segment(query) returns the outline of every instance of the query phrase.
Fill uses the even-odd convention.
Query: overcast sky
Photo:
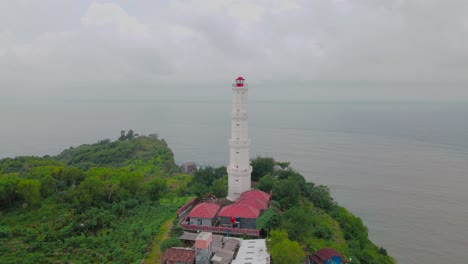
[[[0,90],[2,99],[84,98],[135,99],[204,99],[230,98],[229,88],[235,77],[243,75],[249,84],[251,96],[255,99],[314,100],[468,100],[468,1],[462,0],[254,0],[150,0],[128,1],[48,0],[0,0]]]

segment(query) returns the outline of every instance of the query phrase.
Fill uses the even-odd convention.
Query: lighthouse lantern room
[[[243,87],[244,85],[244,81],[245,79],[243,77],[239,76],[236,80],[236,87]]]
[[[248,94],[248,86],[244,84],[244,77],[238,77],[232,87],[233,97],[232,102],[231,125],[231,137],[229,141],[230,155],[229,164],[227,168],[228,176],[228,199],[234,201],[239,197],[241,193],[251,189],[251,176],[252,168],[250,165],[250,159],[249,155],[250,147],[250,140],[248,136],[248,112],[247,108]]]

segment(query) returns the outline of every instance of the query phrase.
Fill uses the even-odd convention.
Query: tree
[[[104,195],[104,183],[99,177],[95,176],[88,176],[79,186],[77,190],[77,202],[83,207],[94,205],[99,205]]]
[[[40,193],[41,187],[41,183],[37,180],[25,179],[21,179],[18,184],[17,188],[17,192],[21,195],[26,202],[31,205],[35,205],[39,204],[41,196]]]
[[[5,207],[10,207],[17,197],[16,191],[17,185],[19,181],[19,178],[17,173],[10,173],[8,174],[0,175],[0,208]]]
[[[191,183],[190,189],[191,193],[195,194],[196,196],[201,197],[205,195],[209,190],[209,187],[208,187],[202,183],[198,182],[193,182],[195,183]]]
[[[269,250],[282,241],[286,239],[288,239],[288,235],[286,231],[284,230],[272,230],[266,242],[266,245]]]
[[[215,180],[210,188],[210,192],[218,198],[223,198],[227,196],[228,188],[228,181],[227,176],[223,177],[223,178]]]
[[[291,241],[288,239],[282,241],[270,249],[270,253],[274,262],[280,264],[296,264],[303,263],[305,256],[305,254],[297,241]]]
[[[121,130],[120,137],[119,136],[118,140],[126,140],[126,134],[125,136],[126,131],[125,130]]]
[[[112,202],[114,198],[114,194],[118,192],[119,188],[119,182],[115,179],[108,179],[104,181],[103,182],[103,190],[106,196],[107,202]]]
[[[144,177],[142,174],[138,173],[125,173],[119,177],[120,185],[120,187],[126,190],[133,196],[141,189],[141,187]]]
[[[307,238],[312,236],[313,226],[313,217],[310,208],[303,206],[294,207],[288,210],[282,215],[281,220],[281,228],[287,232],[289,237],[293,240],[301,242],[305,242]]]
[[[164,194],[167,190],[167,184],[165,180],[160,178],[156,178],[147,184],[147,192],[151,200],[155,201],[160,199]]]
[[[314,206],[323,209],[328,212],[335,207],[336,203],[333,199],[330,194],[330,191],[328,187],[323,185],[316,186],[312,183],[306,183],[303,187],[305,194],[305,196],[310,199],[309,200],[313,202]]]
[[[192,182],[202,183],[207,186],[211,186],[216,179],[219,179],[225,176],[226,176],[227,172],[226,171],[226,167],[222,167],[214,168],[210,166],[206,167],[204,167],[197,170],[194,175]]]
[[[127,133],[126,138],[127,140],[131,140],[135,138],[135,136],[134,131],[130,129]]]
[[[305,257],[305,253],[297,242],[288,240],[288,234],[283,230],[271,230],[270,236],[267,240],[267,248],[274,262],[274,263],[285,264],[293,264],[302,263]]]
[[[63,181],[64,179],[67,183],[67,186],[69,186],[73,187],[77,185],[84,180],[85,176],[82,170],[76,167],[71,167],[64,169],[62,175]]]
[[[271,174],[268,174],[260,178],[260,180],[257,186],[258,188],[259,189],[265,192],[270,192],[273,188],[275,184],[276,180]]]
[[[56,188],[57,182],[51,175],[47,175],[41,179],[41,192],[43,197],[47,197],[54,194],[56,192]]]
[[[289,179],[285,179],[277,181],[273,189],[273,198],[280,203],[282,209],[287,209],[291,207],[295,206],[299,203],[301,196],[301,191],[297,181],[291,178],[287,178]]]
[[[256,227],[257,229],[266,231],[268,237],[269,230],[272,228],[276,227],[278,223],[278,214],[277,214],[275,209],[271,208],[269,208],[257,219],[256,223]]]
[[[273,174],[274,171],[275,161],[273,158],[269,157],[265,157],[257,156],[256,158],[251,160],[251,165],[253,169],[251,175],[252,181],[257,181],[262,177],[268,174]]]

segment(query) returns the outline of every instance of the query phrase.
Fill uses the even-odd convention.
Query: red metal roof
[[[253,189],[242,193],[240,196],[241,198],[258,199],[267,202],[270,200],[270,194],[267,193],[256,189]]]
[[[191,249],[179,248],[167,248],[165,252],[162,260],[164,264],[167,261],[171,262],[188,263],[192,264],[194,262],[195,258],[195,251]]]
[[[260,210],[249,205],[243,204],[234,204],[223,207],[218,214],[219,217],[231,217],[250,218],[254,218],[254,219],[258,218],[259,214],[260,214]]]
[[[219,211],[220,207],[218,204],[208,203],[204,202],[199,204],[195,206],[187,216],[187,217],[191,217],[204,218],[211,219],[215,217],[217,212]]]
[[[338,253],[335,249],[329,248],[323,248],[314,253],[314,254],[312,257],[313,260],[320,264],[321,263],[325,263],[325,260],[327,260],[333,257],[337,256],[341,258],[342,262],[346,262],[346,261],[343,256]],[[317,257],[323,262],[318,262],[316,257]]]
[[[237,201],[236,204],[243,204],[251,206],[259,210],[266,210],[268,206],[268,201],[263,201],[265,200],[260,199],[245,197],[240,197],[240,200]]]
[[[246,80],[241,76],[240,76],[235,80]]]

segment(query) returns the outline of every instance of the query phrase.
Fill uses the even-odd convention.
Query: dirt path
[[[164,223],[161,226],[158,233],[155,237],[152,244],[152,249],[148,256],[146,258],[144,262],[144,263],[151,264],[156,263],[160,263],[160,260],[162,257],[160,250],[160,248],[161,242],[169,237],[169,233],[173,225],[173,222],[175,218],[175,216],[169,219]]]

